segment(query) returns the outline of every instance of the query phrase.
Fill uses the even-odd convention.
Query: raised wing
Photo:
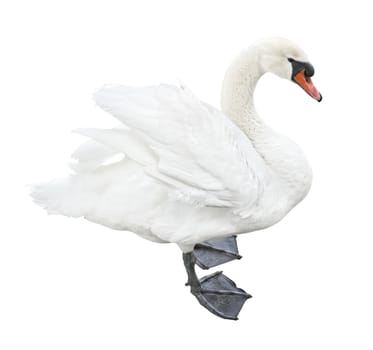
[[[246,216],[248,211],[256,202],[261,194],[267,178],[267,171],[264,163],[242,131],[218,110],[200,101],[187,88],[168,85],[135,88],[119,86],[106,86],[95,94],[94,98],[98,105],[121,121],[129,129],[97,130],[86,130],[82,133],[107,146],[119,150],[140,163],[150,175],[172,187],[176,196],[181,199],[202,206],[212,206],[231,207],[242,216]]]

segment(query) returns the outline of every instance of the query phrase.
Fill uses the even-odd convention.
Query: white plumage
[[[108,130],[82,129],[76,131],[89,138],[72,156],[77,162],[72,166],[74,174],[67,178],[35,186],[32,193],[34,200],[49,212],[74,217],[84,217],[89,220],[115,229],[128,230],[152,241],[177,243],[184,252],[191,251],[196,243],[211,239],[265,228],[277,222],[307,194],[311,183],[311,171],[301,151],[294,143],[270,129],[257,115],[252,98],[256,82],[266,70],[291,79],[290,63],[281,61],[281,56],[305,60],[306,56],[296,45],[284,39],[275,38],[261,41],[243,52],[234,62],[226,74],[222,92],[222,112],[200,101],[187,88],[167,85],[143,87],[106,86],[94,95],[96,103],[119,120],[122,126]],[[122,159],[106,164],[109,160],[122,154]]]

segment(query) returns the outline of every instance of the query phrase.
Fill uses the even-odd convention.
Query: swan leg
[[[231,236],[231,237],[220,239],[210,240],[197,244],[194,249],[194,254],[196,258],[196,262],[199,267],[203,269],[208,269],[236,259],[240,259],[242,255],[239,255],[237,245],[236,236]]]
[[[192,251],[189,253],[184,253],[183,256],[184,263],[188,276],[188,280],[187,285],[189,285],[191,289],[191,293],[195,296],[201,305],[217,316],[227,319],[237,320],[237,317],[246,300],[252,296],[241,289],[236,287],[236,284],[221,272],[217,272],[204,277],[199,280],[196,274],[195,269],[196,259]]]

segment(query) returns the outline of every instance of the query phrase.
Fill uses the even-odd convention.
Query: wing
[[[250,208],[256,203],[264,188],[267,176],[267,170],[263,160],[257,153],[244,133],[222,113],[216,109],[200,101],[187,88],[168,85],[135,88],[119,86],[106,86],[93,96],[99,106],[117,118],[125,125],[126,129],[98,130],[85,130],[80,132],[109,147],[122,152],[142,164],[148,174],[170,186],[176,198],[202,206],[230,207],[241,216],[247,216]]]

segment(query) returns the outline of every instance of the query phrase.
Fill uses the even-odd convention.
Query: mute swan
[[[74,174],[66,178],[35,186],[31,194],[36,202],[49,212],[72,217],[81,217],[114,229],[131,231],[151,241],[177,243],[181,249],[191,291],[202,305],[219,317],[235,319],[249,295],[220,272],[198,280],[194,267],[196,263],[203,268],[209,268],[239,257],[235,235],[265,228],[275,224],[306,196],[311,186],[312,176],[311,169],[301,149],[286,137],[274,131],[259,117],[254,107],[253,92],[258,80],[264,73],[269,72],[296,83],[317,101],[321,101],[321,95],[314,86],[310,78],[315,72],[305,53],[294,42],[281,38],[268,38],[257,42],[242,52],[227,69],[222,88],[222,112],[197,99],[186,87],[166,85],[143,87],[106,86],[93,95],[96,103],[123,123],[119,127],[107,130],[81,129],[76,131],[90,139],[76,150],[72,157],[77,161],[73,166]],[[108,160],[119,154],[124,156],[121,160],[108,164]]]

